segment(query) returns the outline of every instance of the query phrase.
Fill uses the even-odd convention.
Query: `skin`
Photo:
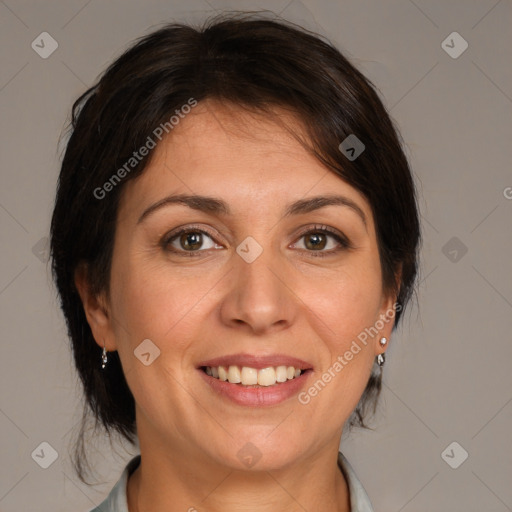
[[[383,352],[378,339],[391,336],[392,321],[388,322],[308,404],[303,405],[294,397],[272,407],[244,407],[218,396],[204,382],[195,366],[199,361],[234,353],[266,354],[285,353],[310,362],[314,369],[305,386],[305,391],[349,349],[358,334],[392,308],[395,298],[384,293],[372,210],[365,198],[306,151],[281,123],[301,134],[301,124],[289,114],[276,110],[282,122],[208,100],[195,107],[154,150],[150,164],[141,176],[125,185],[119,206],[109,295],[92,296],[82,272],[75,278],[96,343],[119,353],[126,378],[136,402],[136,420],[143,462],[128,480],[129,511],[301,511],[306,510],[349,511],[349,497],[346,481],[336,462],[344,423],[357,404],[366,385],[376,354]],[[165,197],[177,193],[207,195],[226,201],[231,214],[202,212],[178,203],[156,209],[139,222],[144,211]],[[347,206],[331,205],[306,213],[282,217],[286,204],[302,199],[332,194],[346,196],[365,214],[366,225],[355,210]],[[205,235],[195,257],[188,257],[179,237],[165,247],[164,237],[178,227],[191,225],[193,230],[209,229],[213,236]],[[302,236],[307,230],[322,236],[316,228],[327,226],[343,234],[351,243],[347,249],[329,234],[320,249],[306,245],[312,236]],[[147,367],[134,356],[134,349],[147,338],[161,350],[160,356]],[[236,253],[236,247],[249,235],[264,249],[256,260],[249,264]],[[262,457],[253,467],[247,468],[236,454],[248,441],[257,447]],[[327,257],[314,256],[322,251]]]

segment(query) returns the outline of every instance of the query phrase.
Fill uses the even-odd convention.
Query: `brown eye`
[[[327,226],[316,226],[312,229],[303,233],[298,240],[293,246],[306,252],[313,256],[331,256],[343,250],[352,248],[350,241],[341,233],[332,229]]]
[[[307,249],[314,250],[320,250],[325,248],[327,243],[327,236],[322,233],[314,233],[305,235],[305,245]]]
[[[195,253],[199,254],[204,252],[209,249],[221,249],[223,246],[216,244],[211,235],[201,229],[188,227],[182,229],[177,232],[171,233],[164,238],[161,243],[164,250],[171,252],[191,255]]]
[[[179,242],[182,249],[189,250],[196,250],[201,248],[203,242],[202,238],[202,234],[198,232],[187,232],[189,233],[184,233],[179,236]]]

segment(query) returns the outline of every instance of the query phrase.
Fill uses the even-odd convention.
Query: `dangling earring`
[[[384,365],[385,361],[385,355],[384,353],[380,353],[377,357],[377,362],[378,366],[382,367]],[[383,347],[385,347],[387,343],[388,340],[384,337],[382,337],[379,341],[380,345]]]
[[[105,340],[101,358],[102,364],[101,366],[103,370],[105,367],[108,361],[107,353],[105,345]]]

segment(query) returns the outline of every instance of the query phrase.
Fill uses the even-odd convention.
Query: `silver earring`
[[[377,357],[377,364],[381,367],[384,365],[385,361],[385,355],[384,353],[380,353]],[[383,337],[379,340],[379,345],[380,343],[381,347],[385,347],[388,341],[387,338]]]
[[[101,358],[102,364],[101,366],[103,370],[105,367],[108,361],[107,353],[105,345],[105,341],[104,344],[104,345]]]

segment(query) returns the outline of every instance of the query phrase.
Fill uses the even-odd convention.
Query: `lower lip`
[[[249,406],[269,406],[278,404],[298,394],[305,384],[312,370],[305,370],[300,376],[272,386],[254,388],[248,387],[238,384],[234,384],[209,376],[203,370],[197,369],[207,384],[217,393],[229,399],[238,405]]]

